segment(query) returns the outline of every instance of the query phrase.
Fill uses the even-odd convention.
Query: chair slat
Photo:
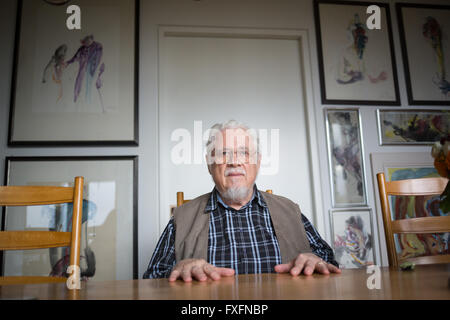
[[[46,186],[42,187],[30,186],[0,186],[0,206],[18,206],[41,205],[73,202],[73,188],[69,187],[58,187]]]
[[[0,233],[0,250],[24,250],[45,248],[60,247],[70,246],[71,242],[71,232],[36,231],[5,231]]]
[[[447,232],[450,228],[450,216],[442,216],[440,217],[430,217],[414,218],[398,220],[392,221],[392,229],[394,233],[442,233]]]
[[[429,256],[417,257],[405,259],[400,260],[400,264],[406,261],[415,263],[416,264],[431,264],[446,263],[450,263],[450,255],[446,254],[448,255],[435,255]]]
[[[67,281],[67,278],[59,277],[36,276],[35,276],[9,276],[5,277],[0,277],[0,285],[8,285],[27,284],[31,284],[52,283],[63,283]]]
[[[447,183],[448,179],[442,178],[423,178],[419,179],[412,179],[393,181],[386,182],[386,190],[389,195],[398,196],[404,196],[427,195],[438,195],[442,193],[442,190],[444,190]]]

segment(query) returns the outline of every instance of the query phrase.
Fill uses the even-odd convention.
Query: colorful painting
[[[101,93],[102,83],[102,76],[105,70],[105,63],[102,62],[103,46],[98,42],[94,41],[94,35],[89,35],[80,40],[81,45],[71,59],[65,61],[67,50],[68,48],[66,44],[62,44],[56,49],[49,62],[46,66],[43,73],[42,83],[46,83],[48,78],[49,68],[52,72],[52,79],[58,88],[58,96],[56,102],[58,103],[63,96],[62,76],[65,69],[75,62],[78,62],[78,69],[76,78],[74,84],[73,102],[76,103],[84,82],[85,84],[85,99],[90,102],[92,101],[91,94],[93,79],[96,75],[95,87],[97,90],[99,98],[99,103],[101,106],[102,112],[106,112]]]
[[[362,145],[360,127],[359,111],[356,109],[327,109],[326,114],[327,132],[330,174],[332,181],[332,191],[333,207],[361,206],[366,204],[366,197]]]
[[[354,18],[350,20],[347,29],[349,43],[342,52],[337,70],[336,78],[336,82],[344,85],[368,79],[371,83],[375,83],[387,80],[387,72],[383,70],[379,71],[374,71],[379,75],[372,75],[367,73],[366,61],[365,56],[366,45],[369,40],[368,35],[367,37],[368,29],[363,21],[362,23],[358,13],[354,13]]]
[[[408,110],[377,110],[380,145],[399,144],[432,144],[436,142],[450,134],[450,111],[434,110],[416,110],[412,109]]]
[[[137,236],[134,230],[137,219],[136,180],[135,175],[137,157],[132,156],[115,157],[21,157],[7,158],[8,171],[7,176],[8,185],[49,185],[72,186],[74,176],[84,176],[82,228],[80,266],[82,279],[91,281],[125,280],[137,278]],[[70,250],[64,247],[47,249],[15,251],[5,251],[3,255],[3,273],[7,276],[33,275],[38,276],[64,276],[69,264]],[[72,204],[19,207],[6,207],[3,225],[5,230],[71,231]]]
[[[333,240],[335,257],[341,268],[348,269],[355,268],[359,268],[375,264],[373,242],[371,218],[370,210],[355,210],[353,211],[346,210],[342,211],[332,211],[333,231]]]
[[[399,105],[399,98],[393,48],[392,43],[389,13],[389,6],[385,4],[377,4],[380,8],[380,29],[371,29],[367,27],[366,21],[368,17],[367,11],[367,3],[357,2],[324,1],[318,0],[315,5],[320,74],[322,89],[322,104],[347,104],[351,102],[361,104],[370,104]]]
[[[396,234],[395,239],[397,251],[400,259],[422,256],[442,254],[450,254],[449,245],[450,233],[445,233],[441,234]],[[392,220],[410,218],[449,215],[443,213],[439,208],[439,196],[419,196],[415,197],[411,196],[392,196],[390,202]],[[435,168],[431,167],[427,168],[387,168],[387,177],[388,181],[393,181],[407,179],[434,177],[439,177]]]
[[[18,6],[18,14],[14,74],[11,97],[9,145],[136,145],[138,132],[137,127],[137,79],[138,53],[137,46],[138,0],[80,0],[75,4],[81,8],[81,29],[69,29],[66,24],[69,16],[66,12],[66,6],[53,5],[44,1],[21,0]]]
[[[450,6],[438,5],[406,4],[397,3],[397,9],[400,33],[402,44],[403,59],[405,67],[405,73],[407,82],[408,100],[411,105],[448,105],[450,101],[450,78],[449,74],[450,66],[450,26],[447,21],[450,21]]]

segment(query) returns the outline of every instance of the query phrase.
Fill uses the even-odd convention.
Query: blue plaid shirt
[[[281,263],[281,255],[276,235],[273,228],[268,208],[259,191],[256,188],[251,201],[238,210],[233,209],[224,203],[218,192],[214,189],[206,206],[205,211],[210,213],[208,244],[208,263],[218,267],[225,267],[234,269],[236,274],[259,273],[269,273],[274,272],[274,266]],[[171,218],[160,239],[143,278],[161,278],[168,277],[176,263],[175,252],[175,227],[173,218]],[[301,217],[313,253],[320,257],[324,260],[337,266],[332,249],[328,245],[321,237],[306,217],[302,213]]]

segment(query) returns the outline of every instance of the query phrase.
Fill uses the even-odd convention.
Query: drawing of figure
[[[369,39],[367,35],[367,29],[365,24],[360,21],[359,14],[355,14],[353,19],[349,23],[347,29],[348,38],[350,39],[350,43],[343,51],[339,59],[336,81],[340,84],[349,84],[364,80],[366,73],[366,67],[364,54],[366,50],[366,45]],[[368,78],[371,83],[376,83],[387,79],[387,73],[383,71],[377,76],[368,75]]]
[[[348,267],[352,265],[355,267],[360,267],[373,264],[373,261],[366,261],[370,259],[370,252],[372,248],[372,239],[371,234],[366,231],[364,227],[364,222],[360,216],[352,216],[345,221],[346,228],[343,235],[337,235],[335,241],[335,247],[336,257],[340,264],[342,264]]]
[[[444,96],[450,93],[450,83],[446,78],[446,74],[444,56],[442,41],[442,32],[441,27],[439,23],[434,17],[428,16],[425,23],[424,23],[422,32],[424,37],[426,38],[434,51],[437,61],[438,66],[438,70],[436,75],[438,79],[431,80],[438,86]]]
[[[65,67],[66,66],[65,59],[67,51],[67,47],[64,43],[56,49],[50,60],[44,69],[42,79],[42,83],[46,83],[49,70],[50,68],[52,71],[52,79],[58,86],[58,96],[57,101],[59,101],[63,95],[62,78],[62,74]]]
[[[79,68],[74,89],[74,102],[77,102],[83,83],[85,76],[86,76],[85,84],[86,92],[86,99],[89,100],[91,92],[92,81],[96,72],[98,67],[100,67],[98,75],[95,83],[97,91],[99,95],[103,112],[105,112],[100,90],[102,86],[101,76],[105,69],[105,63],[100,64],[103,53],[103,45],[95,41],[93,35],[89,35],[82,39],[80,47],[72,58],[67,62],[67,66],[75,62],[79,62]]]

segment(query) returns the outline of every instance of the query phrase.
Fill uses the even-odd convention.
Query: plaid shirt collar
[[[213,211],[217,209],[218,204],[221,204],[225,209],[229,209],[230,207],[224,203],[224,202],[215,186],[211,193],[210,197],[207,204],[205,208],[205,213],[208,212]],[[260,207],[267,207],[267,205],[264,200],[260,192],[257,188],[256,184],[255,183],[254,188],[253,195],[250,201],[246,204],[239,210],[244,209],[251,203],[256,200]]]

